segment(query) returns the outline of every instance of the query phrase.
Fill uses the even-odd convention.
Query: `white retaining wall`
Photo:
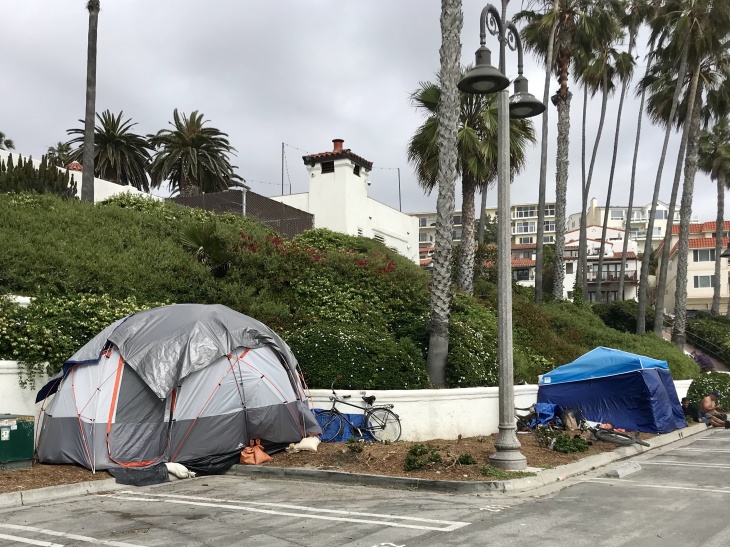
[[[375,395],[378,403],[395,405],[394,410],[400,417],[403,428],[402,440],[421,441],[436,439],[456,439],[459,435],[466,437],[495,434],[498,430],[498,388],[494,387],[426,390],[358,391],[340,390],[337,395],[351,395],[351,401],[355,404],[362,403],[361,396],[366,395]],[[17,361],[0,361],[0,414],[5,413],[34,415],[38,421],[39,405],[34,404],[36,391],[46,383],[47,378],[37,378],[35,390],[20,389]],[[538,385],[516,385],[514,389],[516,407],[525,408],[536,402]],[[311,394],[315,408],[329,408],[331,404],[328,398],[332,393],[328,390],[312,390]],[[674,381],[679,398],[686,396],[691,380]],[[358,413],[357,409],[340,405],[342,412]]]

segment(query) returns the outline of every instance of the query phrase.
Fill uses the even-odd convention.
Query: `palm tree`
[[[166,179],[169,183],[171,191],[178,192],[182,196],[197,195],[202,192],[211,192],[225,190],[240,183],[244,180],[234,172],[228,156],[235,153],[235,149],[229,143],[227,134],[213,127],[206,127],[207,120],[203,120],[203,114],[193,110],[189,117],[175,109],[173,115],[172,130],[166,129],[160,130],[157,134],[148,136],[150,145],[156,150],[150,169],[153,187],[159,188]]]
[[[634,198],[637,164],[645,100],[647,90],[643,89],[640,92],[640,99],[631,175],[627,213],[624,235],[619,279],[618,294],[619,299],[624,300],[625,273],[626,269],[626,258],[628,251],[628,245],[631,234],[631,223],[633,212],[633,202]],[[630,45],[632,39],[635,46],[640,25],[653,16],[656,10],[656,4],[658,0],[637,0],[632,3],[625,20],[630,36]],[[650,59],[653,59],[654,43],[651,41],[648,55],[645,78],[651,67]]]
[[[49,164],[65,168],[72,161],[71,156],[72,150],[71,146],[67,143],[59,141],[56,145],[48,148],[46,156]]]
[[[88,43],[87,56],[87,78],[85,112],[85,126],[82,164],[86,167],[82,172],[81,201],[94,202],[94,123],[96,96],[97,36],[100,0],[88,0],[86,7],[89,13]]]
[[[13,140],[6,138],[6,137],[5,133],[1,132],[0,133],[0,149],[9,150],[14,150],[15,146]]]
[[[457,85],[460,74],[461,43],[460,38],[463,21],[462,5],[461,0],[442,0],[440,21],[442,38],[439,79],[441,84],[441,99],[438,109],[438,182],[437,217],[433,263],[430,287],[429,345],[427,359],[427,371],[432,383],[436,386],[442,387],[446,385],[445,370],[449,344],[448,330],[451,301],[451,268],[453,252],[452,243],[453,218],[455,198],[455,182],[458,175],[457,168],[458,155],[457,138],[459,115],[459,93]]]
[[[558,111],[558,125],[556,167],[556,207],[555,264],[553,294],[556,299],[562,299],[564,288],[564,255],[570,120],[570,104],[572,95],[568,87],[568,79],[569,69],[574,65],[579,43],[590,43],[593,39],[597,40],[606,30],[605,15],[613,5],[613,0],[608,3],[596,3],[590,0],[542,0],[537,3],[543,8],[539,10],[525,10],[517,14],[516,19],[526,21],[523,33],[525,47],[540,59],[548,59],[547,54],[553,32],[555,37],[556,56],[549,66],[558,77],[559,89],[551,98]]]
[[[149,192],[149,183],[147,171],[151,162],[150,146],[145,137],[131,131],[136,124],[130,119],[123,120],[123,111],[116,115],[107,110],[97,115],[99,123],[95,128],[94,147],[94,176],[122,185],[130,185],[139,190]],[[68,129],[68,135],[78,135],[69,141],[67,145],[83,145],[84,141],[85,129]],[[70,161],[78,161],[84,152],[82,146],[70,154]]]
[[[495,96],[489,95],[471,94],[460,92],[460,108],[457,141],[457,170],[462,180],[462,227],[461,249],[457,279],[459,288],[468,294],[473,292],[475,240],[474,235],[475,216],[474,209],[475,192],[480,186],[483,190],[496,179],[498,154],[497,147],[497,102]],[[425,111],[429,117],[418,129],[409,143],[408,158],[414,164],[420,185],[430,193],[436,185],[438,158],[437,153],[438,131],[437,109],[442,95],[440,83],[425,82],[411,97],[413,105]],[[533,123],[528,120],[510,120],[511,175],[519,173],[525,166],[525,150],[528,143],[535,142]],[[461,77],[467,72],[468,68],[462,68]]]
[[[730,124],[727,117],[723,117],[710,129],[704,129],[699,137],[698,164],[699,169],[710,176],[717,184],[717,198],[715,264],[715,281],[711,311],[711,315],[719,315],[721,286],[720,278],[723,246],[724,220],[724,194],[730,183]]]

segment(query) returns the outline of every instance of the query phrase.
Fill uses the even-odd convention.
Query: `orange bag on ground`
[[[244,465],[256,465],[268,462],[272,459],[264,450],[260,443],[260,439],[256,439],[255,441],[252,439],[249,446],[245,447],[240,456],[240,463]]]

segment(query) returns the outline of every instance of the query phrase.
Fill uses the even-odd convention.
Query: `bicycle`
[[[627,446],[637,444],[650,448],[650,444],[633,435],[622,432],[618,432],[612,429],[604,428],[597,426],[590,426],[582,419],[580,426],[580,430],[583,432],[590,432],[591,440],[595,440],[614,443],[618,445]]]
[[[362,397],[366,407],[346,401],[352,395],[338,396],[334,389],[334,385],[338,378],[333,381],[331,388],[333,395],[328,398],[332,403],[331,409],[318,413],[316,417],[322,431],[321,442],[330,442],[341,434],[344,426],[343,420],[349,424],[357,433],[359,437],[364,438],[369,435],[378,442],[395,442],[401,437],[401,424],[398,415],[392,411],[393,405],[372,405],[377,400],[375,396]],[[336,407],[338,403],[356,408],[363,411],[364,425],[356,425],[343,413]]]

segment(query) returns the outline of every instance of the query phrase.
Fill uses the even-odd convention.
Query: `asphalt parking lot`
[[[730,530],[723,517],[724,507],[730,499],[730,431],[707,432],[633,459],[642,469],[620,479],[605,478],[607,468],[568,481],[559,492],[511,496],[448,495],[426,492],[229,476],[205,477],[138,489],[133,488],[0,512],[0,545],[16,546],[35,545],[56,546],[107,545],[120,547],[264,545],[271,546],[406,546],[503,544],[532,545],[728,545]]]

